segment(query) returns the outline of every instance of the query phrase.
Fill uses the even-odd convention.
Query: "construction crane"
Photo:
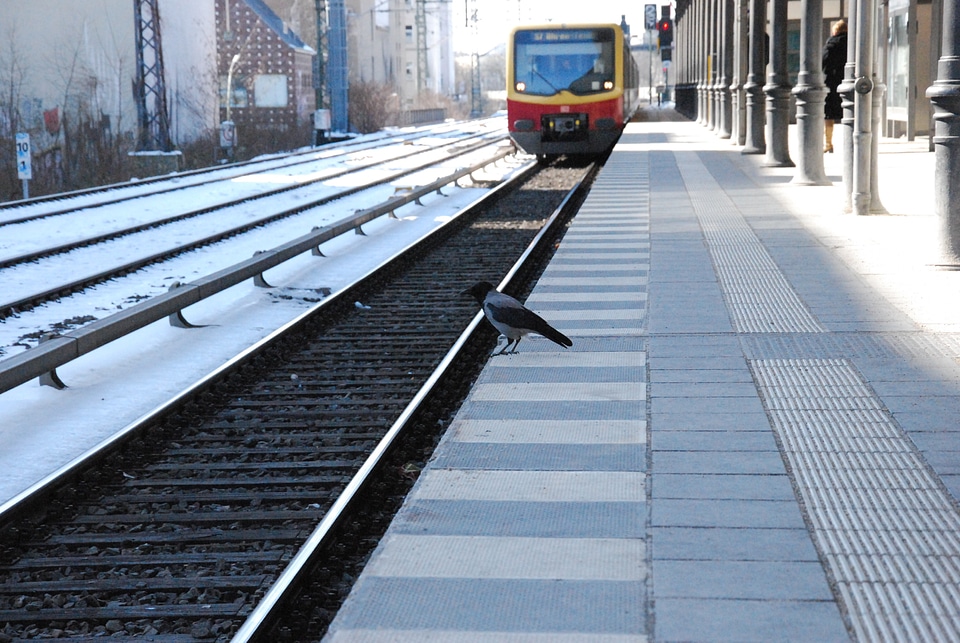
[[[139,129],[137,151],[171,151],[170,128],[165,89],[158,0],[134,0],[134,8],[137,68],[135,89]]]

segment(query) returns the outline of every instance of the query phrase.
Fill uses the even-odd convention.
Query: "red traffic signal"
[[[659,44],[661,48],[672,46],[673,34],[673,21],[669,19],[660,19],[657,23],[657,30],[659,33]]]

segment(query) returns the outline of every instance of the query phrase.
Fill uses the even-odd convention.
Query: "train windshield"
[[[609,28],[592,29],[551,29],[518,31],[515,35],[514,48],[514,79],[516,90],[526,94],[549,96],[564,90],[580,95],[609,91],[613,87],[614,75],[614,31]]]

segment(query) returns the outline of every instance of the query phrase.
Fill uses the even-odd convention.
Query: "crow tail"
[[[573,344],[572,340],[551,326],[545,323],[542,328],[541,328],[536,331],[548,339],[563,347],[569,347]]]

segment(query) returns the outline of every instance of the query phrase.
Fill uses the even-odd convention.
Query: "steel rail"
[[[441,381],[477,329],[484,316],[481,310],[475,316],[427,380],[380,441],[298,552],[247,618],[232,639],[232,643],[245,643],[265,641],[285,601],[295,593],[318,560],[332,535],[350,510],[358,495],[376,471],[378,466],[411,422],[424,401]],[[547,220],[521,256],[500,282],[499,289],[506,288],[519,271],[553,231],[553,227],[568,208],[570,202],[583,188],[585,179],[595,171],[596,165],[591,164],[580,181],[571,189]]]
[[[118,238],[146,230],[181,221],[242,204],[309,187],[313,185],[365,170],[383,163],[382,161],[373,161],[349,168],[332,172],[321,177],[279,188],[275,188],[213,205],[142,223],[128,227],[15,256],[0,259],[0,269],[36,260],[40,258],[68,252],[75,249]],[[304,204],[300,210],[318,205],[353,194],[361,189],[397,178],[430,166],[432,162],[413,169],[399,171],[391,176],[373,183],[344,190],[328,197]],[[471,135],[434,148],[420,149],[391,159],[387,162],[427,153],[473,139],[490,135],[486,133]],[[491,143],[482,140],[466,150],[459,150],[455,157]],[[132,199],[120,199],[86,206],[81,209],[92,209],[97,207]],[[278,215],[272,215],[247,224],[247,227],[268,222]],[[156,192],[145,197],[174,191],[174,190]]]
[[[423,238],[398,251],[352,283],[335,292],[230,359],[190,386],[122,428],[116,433],[0,505],[0,530],[14,521],[42,506],[58,489],[76,479],[94,463],[103,459],[137,437],[147,428],[156,424],[163,418],[192,399],[228,374],[262,353],[289,333],[303,326],[310,319],[343,301],[349,302],[365,284],[388,271],[413,248],[432,239],[457,222],[463,215],[492,200],[536,169],[536,163],[528,163],[502,183],[482,195]]]
[[[0,220],[0,227],[64,214],[100,205],[118,203],[129,200],[196,187],[260,173],[265,170],[257,170],[228,173],[234,169],[244,169],[250,166],[264,166],[267,171],[313,162],[318,159],[298,160],[287,163],[283,159],[321,153],[327,150],[343,150],[344,154],[377,146],[393,139],[410,138],[414,140],[436,134],[430,125],[407,132],[398,132],[362,142],[344,141],[265,159],[261,158],[210,167],[139,179],[135,182],[125,182],[87,188],[0,204],[0,213],[49,202],[53,203],[95,194],[136,188],[156,183],[210,174],[227,172],[227,175],[169,188],[162,188],[149,192],[120,197],[91,204],[82,204],[25,216],[20,218]]]
[[[417,167],[399,171],[368,183],[344,189],[334,194],[286,209],[219,232],[215,234],[157,252],[119,266],[114,266],[69,282],[58,284],[39,292],[11,301],[0,303],[0,319],[43,302],[56,298],[65,293],[71,293],[122,274],[130,272],[179,254],[199,248],[248,231],[255,228],[358,193],[364,190],[422,170],[436,164],[432,162]],[[464,155],[506,139],[502,137],[493,141],[479,142],[457,152],[456,156]],[[210,207],[194,214],[204,214],[253,199],[247,198],[237,201]],[[40,251],[28,260],[35,261],[50,253]],[[158,227],[156,223],[144,225],[143,229]],[[105,240],[118,235],[105,235]],[[0,261],[0,269],[5,266]],[[187,218],[180,215],[177,219]]]
[[[156,296],[66,334],[48,339],[37,346],[0,362],[0,394],[35,377],[52,376],[52,383],[60,385],[54,369],[81,356],[160,319],[179,314],[182,309],[248,279],[260,279],[263,272],[305,252],[312,251],[322,243],[393,211],[402,205],[412,202],[513,153],[511,148],[502,150],[493,156],[467,168],[463,168],[430,184],[369,209],[361,211],[336,223],[323,227],[222,270],[186,284],[180,284],[166,293]]]

